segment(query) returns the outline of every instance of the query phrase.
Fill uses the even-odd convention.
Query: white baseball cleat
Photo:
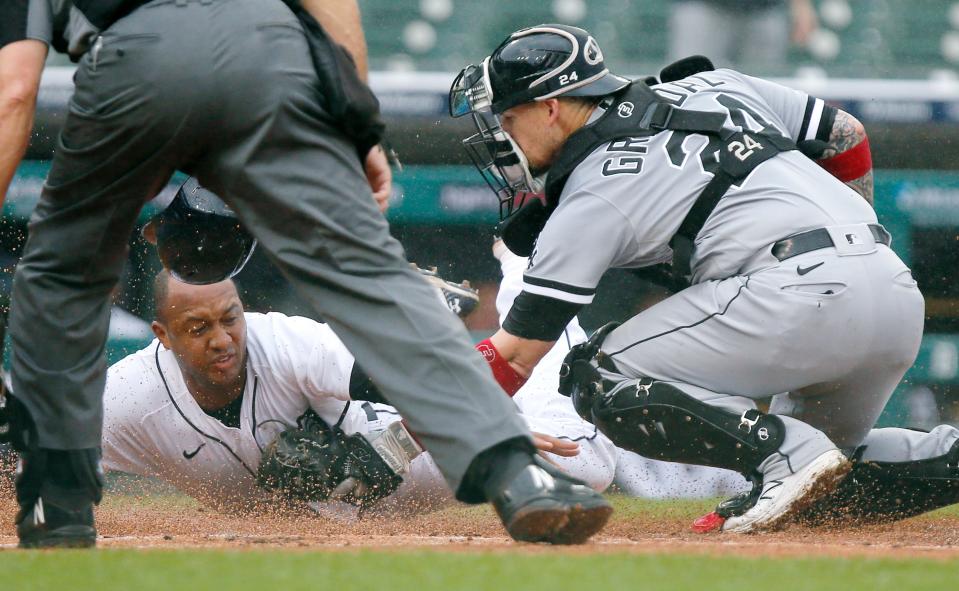
[[[762,492],[754,506],[743,515],[728,518],[722,526],[722,532],[745,533],[776,530],[785,525],[800,512],[835,489],[851,468],[851,462],[838,450],[831,450],[817,457],[801,470],[780,480],[771,480],[764,483]]]

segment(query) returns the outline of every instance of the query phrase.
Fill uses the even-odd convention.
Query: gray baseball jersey
[[[863,198],[798,151],[786,151],[760,164],[738,185],[731,186],[698,233],[690,263],[692,286],[643,311],[609,334],[601,347],[614,366],[601,371],[611,381],[647,377],[670,382],[701,401],[738,413],[755,407],[754,399],[775,396],[770,411],[781,416],[787,429],[783,445],[759,467],[765,478],[780,479],[830,449],[860,446],[919,349],[923,323],[923,299],[908,269],[890,248],[876,241],[866,224],[876,223],[875,213]],[[600,277],[610,268],[640,268],[671,260],[670,241],[717,168],[719,143],[706,135],[667,131],[651,136],[615,140],[592,151],[571,173],[554,210],[539,237],[522,285],[539,313],[552,307],[569,310],[591,302]],[[659,96],[681,108],[726,114],[726,127],[739,131],[774,132],[796,141],[828,138],[830,127],[821,99],[730,70],[717,70],[654,86]],[[781,262],[770,253],[772,244],[795,233],[822,228],[828,231],[836,247],[810,251]],[[922,448],[943,449],[953,432],[939,430],[926,436]],[[532,326],[525,309],[513,307],[504,328]],[[883,437],[910,446],[906,431],[894,430]],[[763,149],[746,141],[739,150]]]
[[[716,169],[718,153],[707,137],[664,131],[654,136],[621,140],[599,147],[580,164],[570,176],[557,207],[539,237],[524,283],[524,291],[579,304],[591,303],[599,280],[608,268],[639,268],[671,260],[670,240]],[[737,275],[746,261],[761,248],[797,232],[832,225],[877,221],[871,207],[857,194],[798,152],[787,152],[761,165],[739,186],[733,186],[714,211],[700,233],[691,265],[693,283]],[[796,141],[816,137],[824,104],[804,93],[727,69],[698,74],[676,82],[652,87],[662,97],[688,109],[726,113],[729,128],[745,126],[755,131],[772,128]]]

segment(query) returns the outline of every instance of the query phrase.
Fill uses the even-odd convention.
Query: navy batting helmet
[[[155,243],[161,262],[174,278],[182,282],[201,285],[215,283],[233,277],[241,271],[251,256],[257,242],[243,227],[234,212],[215,194],[199,185],[196,179],[190,178],[180,187],[171,203],[161,212],[152,218],[144,229],[144,234],[150,241]]]

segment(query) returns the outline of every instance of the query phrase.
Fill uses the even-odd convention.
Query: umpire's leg
[[[162,187],[173,170],[165,155],[168,140],[176,130],[174,118],[157,114],[151,91],[137,75],[137,56],[144,47],[128,45],[120,52],[107,41],[98,56],[87,55],[81,62],[76,77],[77,86],[42,196],[29,224],[29,238],[15,276],[11,305],[12,373],[14,392],[27,411],[14,418],[19,431],[30,435],[19,443],[23,468],[17,479],[17,495],[21,510],[16,519],[21,546],[92,545],[95,539],[92,505],[99,500],[102,483],[97,469],[102,425],[102,397],[106,365],[104,353],[109,321],[110,295],[121,272],[130,235],[142,204]]]
[[[464,325],[439,303],[431,289],[409,265],[399,244],[389,235],[387,223],[374,204],[353,147],[317,122],[311,130],[299,128],[292,133],[313,136],[294,150],[277,152],[275,147],[258,147],[243,161],[226,160],[219,174],[199,180],[221,195],[229,196],[242,219],[299,292],[332,327],[432,454],[453,490],[457,490],[470,462],[482,451],[508,439],[529,437],[513,403],[494,381],[482,357],[471,347]],[[460,491],[463,500],[483,500],[478,491]],[[284,133],[284,121],[270,135]]]
[[[316,79],[299,25],[291,16],[270,15],[273,26],[262,26],[230,48],[235,52],[222,57],[219,66],[220,88],[230,89],[217,98],[223,112],[229,114],[235,133],[218,136],[213,143],[222,148],[197,172],[200,182],[228,200],[268,254],[315,310],[329,323],[392,404],[397,407],[430,452],[453,489],[457,490],[469,464],[479,453],[509,439],[527,440],[530,434],[511,401],[497,385],[481,356],[472,348],[463,324],[439,304],[430,287],[410,268],[397,241],[390,236],[386,221],[376,208],[355,148],[328,124],[330,119],[320,106]],[[244,2],[222,4],[236,10],[219,14],[220,19],[245,19]],[[459,490],[462,499],[484,501],[479,490]],[[256,93],[236,92],[236,88],[257,88]],[[271,48],[270,52],[252,50],[263,45]],[[268,11],[270,4],[259,4],[257,10]]]
[[[173,172],[163,153],[166,133],[150,134],[150,114],[140,111],[124,117],[94,117],[80,111],[73,100],[40,201],[30,220],[24,254],[16,270],[11,303],[12,374],[14,391],[30,412],[36,427],[37,443],[42,448],[67,450],[100,446],[103,392],[106,365],[105,348],[110,316],[110,295],[121,274],[135,220],[145,201],[159,191]],[[78,87],[78,95],[90,89]]]

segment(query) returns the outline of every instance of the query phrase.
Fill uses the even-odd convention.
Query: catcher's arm
[[[824,142],[814,140],[802,143],[799,148],[822,167],[858,193],[872,205],[874,200],[873,189],[873,175],[871,153],[865,128],[860,121],[848,113],[837,109],[828,140]]]

